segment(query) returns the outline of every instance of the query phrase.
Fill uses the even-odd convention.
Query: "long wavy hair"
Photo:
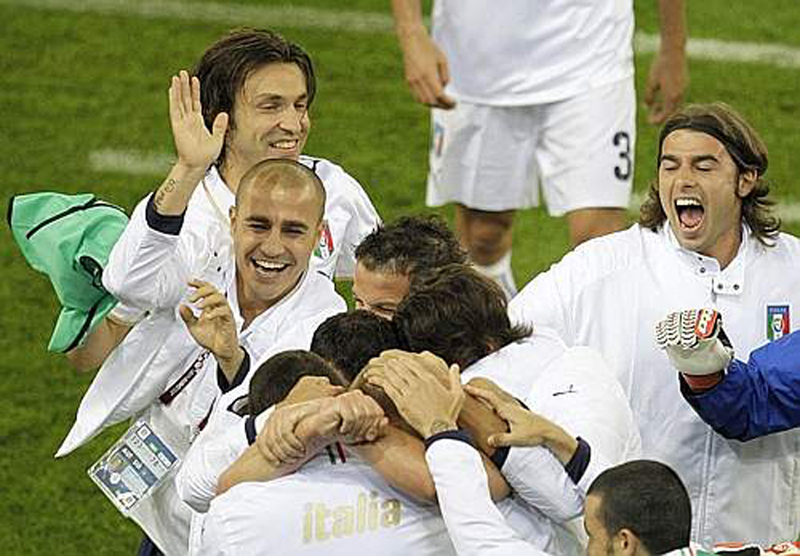
[[[768,157],[767,148],[755,130],[732,108],[726,104],[719,103],[688,105],[677,112],[668,119],[660,132],[657,169],[660,165],[663,144],[667,136],[675,130],[686,129],[694,130],[711,135],[722,143],[735,163],[739,172],[754,171],[756,175],[756,184],[748,195],[742,198],[742,217],[754,236],[764,245],[771,246],[780,230],[780,219],[773,214],[774,201],[768,198],[770,184],[764,177],[768,167]],[[658,178],[651,183],[647,198],[641,206],[639,221],[640,225],[655,231],[666,221],[666,214],[660,200]]]

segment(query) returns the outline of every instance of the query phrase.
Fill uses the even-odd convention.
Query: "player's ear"
[[[612,545],[614,554],[621,556],[638,556],[639,550],[639,539],[630,529],[622,528],[613,536]]]
[[[745,198],[752,192],[757,182],[757,172],[753,169],[748,169],[740,172],[737,185],[737,196],[740,198]]]
[[[236,219],[236,208],[235,206],[231,206],[229,210],[229,215],[230,225],[231,233],[235,227]]]

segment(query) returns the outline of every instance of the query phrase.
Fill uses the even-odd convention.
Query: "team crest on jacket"
[[[434,123],[433,127],[432,140],[432,148],[434,152],[436,157],[440,157],[442,153],[444,138],[444,127],[438,123]]]
[[[314,256],[315,256],[321,259],[326,259],[332,255],[334,251],[334,244],[331,232],[330,232],[327,221],[324,220],[319,242],[314,252]]]
[[[790,309],[789,305],[767,305],[767,336],[770,341],[778,339],[790,333]]]

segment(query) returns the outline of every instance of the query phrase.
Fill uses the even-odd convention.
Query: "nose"
[[[296,134],[300,133],[304,128],[307,117],[307,109],[299,109],[293,106],[290,106],[283,111],[279,124],[282,129]]]
[[[284,247],[281,238],[281,233],[279,227],[275,226],[268,233],[263,235],[259,247],[263,254],[268,257],[278,257],[284,253]]]

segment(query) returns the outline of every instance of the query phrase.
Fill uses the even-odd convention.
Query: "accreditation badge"
[[[89,468],[88,473],[91,478],[126,518],[138,504],[160,486],[177,466],[179,458],[166,442],[159,437],[148,424],[138,420],[98,461]]]

